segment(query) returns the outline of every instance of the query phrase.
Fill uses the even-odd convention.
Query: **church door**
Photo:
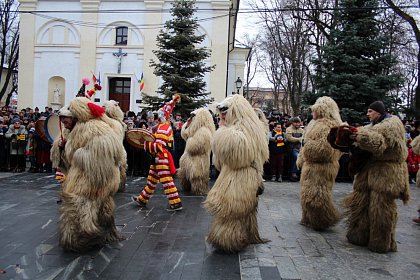
[[[109,97],[110,100],[114,100],[118,102],[120,107],[123,111],[124,113],[129,110],[130,102],[130,95],[131,79],[129,78],[124,78],[118,77],[116,78],[110,78]]]

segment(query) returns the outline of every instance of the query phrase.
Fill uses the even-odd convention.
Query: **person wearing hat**
[[[10,139],[10,166],[14,167],[16,172],[21,172],[25,171],[26,165],[26,161],[25,153],[26,143],[28,132],[22,124],[22,121],[16,117],[12,119],[12,123],[9,128],[5,135],[6,139]]]
[[[184,153],[186,142],[182,137],[181,135],[181,131],[182,127],[184,124],[182,117],[180,113],[176,113],[175,120],[172,125],[174,138],[174,161],[176,168],[179,168],[179,161],[181,157]]]
[[[351,138],[355,140],[354,144],[360,149],[371,153],[354,176],[353,187],[353,192],[344,199],[345,214],[347,219],[347,238],[350,243],[361,246],[366,246],[372,251],[380,253],[393,252],[397,251],[397,244],[395,238],[395,232],[397,221],[397,206],[395,200],[401,198],[405,205],[409,199],[409,184],[406,160],[408,155],[406,143],[404,125],[398,117],[387,114],[383,101],[375,101],[368,106],[367,115],[371,123],[365,126],[355,129],[351,129]]]
[[[147,114],[147,122],[146,124],[149,130],[151,131],[155,129],[158,123],[157,119],[156,121],[155,118],[154,113],[151,111],[150,110]]]
[[[62,125],[61,130],[60,136],[55,139],[51,148],[50,158],[52,163],[52,167],[56,169],[56,173],[55,177],[58,182],[62,183],[69,168],[70,163],[66,160],[65,153],[65,147],[68,135],[72,130],[76,124],[77,120],[69,109],[67,104],[66,106],[62,107],[58,112],[59,119]]]
[[[420,136],[420,120],[416,120],[413,125],[413,129],[410,133],[410,138],[414,140],[419,134]]]
[[[28,156],[30,164],[30,168],[29,168],[28,172],[32,173],[37,171],[36,157],[37,145],[37,141],[35,138],[35,128],[30,128],[29,131],[28,138],[28,142],[26,152],[26,156]]]
[[[173,131],[169,119],[176,102],[179,102],[180,96],[175,94],[172,100],[159,109],[158,113],[159,121],[154,134],[155,138],[155,142],[147,141],[144,142],[144,149],[154,156],[154,161],[150,166],[147,182],[140,195],[131,197],[132,201],[139,205],[141,207],[146,207],[146,206],[153,194],[156,187],[159,182],[163,183],[165,193],[169,202],[168,211],[177,211],[182,210],[182,204],[172,176],[175,174],[176,170],[172,156],[168,149],[173,141]]]

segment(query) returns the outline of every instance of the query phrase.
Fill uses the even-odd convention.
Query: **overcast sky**
[[[240,46],[239,42],[244,42],[244,35],[249,34],[251,38],[258,34],[259,30],[258,22],[259,20],[257,13],[252,13],[246,12],[251,9],[248,2],[260,2],[264,0],[240,0],[240,9],[238,14],[236,31],[235,38],[238,41],[234,43],[238,47]],[[251,81],[250,86],[253,87],[271,87],[271,85],[265,77],[264,73],[258,73],[255,78]],[[416,0],[409,0],[405,2],[405,5],[411,5],[414,7],[407,11],[412,15],[413,15],[417,22],[420,22],[420,10],[415,6],[420,5],[420,1]],[[245,78],[245,72],[244,75]]]
[[[258,16],[254,13],[247,13],[250,9],[249,4],[249,0],[240,0],[240,9],[238,14],[236,31],[235,38],[238,41],[234,44],[238,47],[240,46],[240,42],[244,42],[244,35],[249,34],[251,38],[256,36],[259,32],[258,21]],[[271,84],[268,82],[263,73],[257,73],[256,77],[251,81],[250,86],[253,87],[265,87],[270,88]],[[244,75],[245,78],[245,72]]]

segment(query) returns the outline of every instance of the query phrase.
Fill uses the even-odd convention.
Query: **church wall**
[[[23,8],[42,10],[96,10],[135,9],[139,10],[152,9],[157,12],[140,13],[47,13],[45,17],[23,14],[21,26],[26,28],[21,30],[21,47],[21,57],[19,73],[19,108],[51,106],[51,86],[48,81],[55,76],[63,78],[65,82],[62,98],[66,104],[75,96],[81,85],[81,78],[86,77],[91,78],[93,73],[98,77],[100,72],[102,90],[95,95],[99,105],[108,99],[109,84],[108,79],[114,77],[131,78],[131,90],[130,109],[137,112],[141,109],[135,101],[140,100],[139,80],[143,72],[145,84],[143,92],[154,95],[162,81],[153,74],[153,70],[149,65],[150,59],[156,59],[152,51],[156,46],[156,39],[161,27],[170,17],[169,11],[160,12],[161,8],[168,11],[171,7],[170,1],[157,0],[133,1],[102,1],[98,0],[60,1],[24,0]],[[216,102],[221,101],[226,95],[228,61],[227,57],[229,16],[201,21],[198,32],[207,35],[201,46],[211,49],[211,57],[206,61],[207,65],[216,65],[215,69],[204,77],[207,88]],[[124,46],[115,45],[115,25],[129,26],[128,44]],[[218,8],[229,9],[230,1],[221,1],[201,0],[196,2],[197,7],[207,9]],[[198,19],[209,18],[229,13],[227,11],[198,11],[195,15]],[[113,55],[119,48],[128,55],[121,57],[121,70],[118,74],[118,58]],[[53,18],[67,18],[68,22],[57,21]],[[98,28],[88,27],[86,23],[94,25],[99,24]],[[155,28],[145,27],[150,25],[160,25]],[[92,88],[92,83],[86,89]],[[31,47],[30,37],[33,41]]]

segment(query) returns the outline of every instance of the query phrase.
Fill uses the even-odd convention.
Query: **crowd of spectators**
[[[50,143],[42,139],[35,131],[35,123],[40,119],[45,119],[53,113],[53,109],[48,107],[43,108],[45,109],[41,113],[38,107],[34,109],[28,108],[17,111],[11,107],[3,106],[0,112],[0,171],[6,171],[21,172],[26,171],[28,161],[30,164],[29,172],[52,172],[51,163],[49,156],[49,152],[51,147]]]
[[[53,172],[49,155],[52,144],[36,133],[35,126],[37,121],[48,118],[53,112],[53,108],[45,107],[41,113],[38,107],[33,109],[29,108],[23,109],[18,112],[8,107],[2,107],[0,113],[0,171],[19,172]],[[269,140],[270,160],[265,166],[264,175],[265,179],[281,182],[284,177],[294,181],[298,180],[299,172],[296,168],[295,162],[301,146],[303,129],[310,119],[301,116],[292,116],[274,111],[265,114],[269,124],[268,138]],[[135,176],[147,176],[152,157],[143,150],[133,147],[124,139],[124,146],[127,152],[128,168],[128,175]],[[128,130],[143,128],[152,132],[157,124],[157,112],[150,112],[135,113],[129,110],[125,115],[124,121],[127,125]],[[184,151],[185,143],[181,136],[181,128],[187,117],[178,113],[171,117],[174,139],[169,148],[174,157],[175,166],[179,168],[179,160]],[[420,134],[420,122],[412,122],[403,120],[407,130],[407,138],[413,139]],[[348,179],[346,168],[347,159],[345,155],[340,162],[342,167],[338,177]],[[213,114],[216,127],[218,122],[217,116]]]

